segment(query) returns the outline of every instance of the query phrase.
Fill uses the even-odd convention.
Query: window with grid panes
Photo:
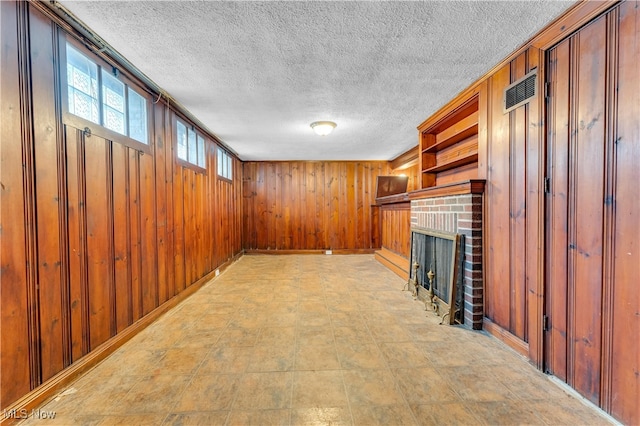
[[[179,120],[177,122],[177,155],[179,159],[202,168],[206,168],[206,150],[205,139],[191,127],[189,127]]]
[[[148,143],[147,100],[135,90],[118,79],[113,72],[96,64],[70,44],[66,43],[66,64],[68,107],[69,113],[97,124],[147,145]]]
[[[217,172],[218,176],[232,181],[233,157],[229,153],[218,146],[217,151]]]

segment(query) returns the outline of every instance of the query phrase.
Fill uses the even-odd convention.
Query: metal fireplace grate
[[[432,309],[446,321],[450,324],[462,323],[464,318],[463,311],[463,280],[462,261],[464,257],[463,248],[463,235],[432,230],[418,229],[413,228],[411,239],[411,255],[410,282],[414,283],[415,289],[415,296],[423,299],[427,307]]]

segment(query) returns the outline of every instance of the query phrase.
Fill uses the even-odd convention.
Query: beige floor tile
[[[299,311],[297,317],[297,326],[302,328],[307,327],[329,327],[331,323],[329,312],[311,312]]]
[[[173,412],[212,411],[222,411],[230,409],[234,398],[239,386],[241,376],[233,374],[207,375],[198,375],[191,381],[177,400],[177,403],[172,408]]]
[[[355,425],[360,425],[383,426],[394,425],[398,426],[405,425],[416,425],[417,423],[410,409],[404,404],[380,406],[356,406],[352,407],[352,413]]]
[[[112,416],[107,416],[98,424],[101,426],[112,426],[149,425],[149,426],[162,424],[166,416],[163,414],[158,414],[150,413],[148,414],[118,415]]]
[[[69,416],[76,413],[80,413],[84,415],[101,415],[110,414],[114,405],[119,403],[126,394],[138,383],[144,378],[140,376],[116,376],[100,378],[88,375],[86,377],[92,377],[91,382],[93,386],[76,387],[72,386],[61,393],[45,406],[45,410],[56,412],[59,417]]]
[[[375,344],[337,344],[336,348],[338,355],[342,369],[386,369],[387,365],[381,352]]]
[[[226,423],[229,412],[227,411],[215,411],[211,412],[205,411],[189,413],[173,413],[168,415],[163,424],[165,426],[222,426]]]
[[[294,370],[335,370],[341,368],[336,349],[335,344],[330,344],[328,345],[299,345],[297,349]]]
[[[150,375],[153,370],[155,365],[161,360],[167,350],[149,350],[129,345],[125,345],[91,371],[92,376],[97,377],[127,376],[134,375]]]
[[[295,344],[296,338],[296,327],[292,326],[281,326],[277,327],[269,327],[261,328],[256,344],[261,345],[280,345]]]
[[[200,375],[207,375],[219,373],[241,373],[245,372],[250,362],[254,351],[254,347],[243,347],[230,346],[226,347],[218,347],[211,350],[206,357],[197,372]]]
[[[248,372],[288,371],[293,369],[295,352],[293,343],[288,345],[280,345],[276,346],[270,345],[259,345],[255,347],[247,367]]]
[[[261,329],[257,328],[229,328],[224,331],[215,345],[219,347],[241,347],[254,346],[257,340],[260,330]]]
[[[389,342],[412,342],[411,334],[403,327],[401,325],[392,323],[393,324],[369,324],[368,326],[370,333],[375,341],[378,343]]]
[[[370,344],[374,343],[373,339],[369,331],[366,327],[354,326],[340,326],[336,327],[333,327],[333,332],[336,344]]]
[[[437,402],[461,402],[460,397],[456,394],[447,381],[440,376],[435,368],[427,367],[418,367],[420,368],[399,369],[393,371],[400,389],[409,404],[416,405]]]
[[[427,426],[438,425],[474,425],[479,424],[479,421],[469,409],[466,403],[433,403],[435,404],[419,405],[413,406],[412,409],[419,424]]]
[[[404,400],[395,383],[393,375],[387,370],[347,370],[343,372],[343,377],[346,387],[349,400],[351,406],[360,405],[389,405],[402,404]]]
[[[76,414],[61,412],[48,413],[47,418],[43,418],[37,414],[34,415],[32,411],[27,411],[28,418],[18,423],[22,426],[35,426],[39,425],[56,426],[81,425],[94,426],[99,425],[106,417],[102,415],[94,415]],[[24,415],[20,413],[19,415],[21,419]],[[50,411],[48,409],[42,408],[42,410]],[[3,415],[2,420],[6,419]]]
[[[298,346],[315,345],[329,345],[335,343],[333,331],[331,327],[325,326],[323,327],[298,327],[297,332],[297,338]]]
[[[365,328],[365,323],[359,311],[353,312],[331,312],[330,315],[331,323],[333,327],[348,327]]]
[[[161,375],[142,378],[117,404],[113,405],[110,411],[112,415],[155,414],[166,412],[172,408],[189,382],[189,376]]]
[[[541,418],[537,416],[535,408],[523,402],[489,401],[491,402],[483,402],[471,403],[467,408],[470,412],[474,413],[474,416],[480,420],[481,424],[490,425],[537,425],[543,422]]]
[[[480,369],[471,369],[467,367],[444,367],[436,369],[440,376],[444,378],[455,391],[463,400],[470,401],[495,401],[516,400],[515,395],[489,371]]]
[[[292,379],[293,375],[289,372],[263,372],[259,373],[248,373],[243,376],[239,386],[237,396],[233,408],[242,410],[275,409],[290,408]]]
[[[198,347],[185,348],[181,347],[168,349],[153,367],[151,373],[154,375],[191,375],[203,362],[210,349],[207,347]]]
[[[315,407],[313,408],[309,408],[293,409],[291,412],[291,425],[310,426],[324,426],[328,425],[335,426],[343,426],[352,425],[353,423],[348,407]]]
[[[432,366],[431,362],[430,362],[421,350],[412,342],[392,342],[388,343],[381,343],[379,347],[389,367],[393,369],[403,368],[426,367]]]
[[[558,400],[536,401],[526,403],[546,425],[609,425],[610,422],[593,409],[585,405],[573,398],[567,398],[558,403]]]
[[[341,372],[337,370],[333,371],[298,371],[294,373],[292,400],[292,408],[304,408],[324,406],[329,407],[347,406],[348,404]]]
[[[279,425],[285,426],[290,424],[290,410],[286,409],[281,410],[262,410],[232,411],[227,422],[227,426],[281,426]]]

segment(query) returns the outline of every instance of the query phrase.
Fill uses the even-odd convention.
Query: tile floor
[[[290,256],[245,256],[214,280],[154,323],[67,389],[62,395],[40,408],[43,412],[56,412],[55,420],[29,419],[22,424],[143,425],[335,425],[532,424],[608,424],[599,413],[568,394],[499,341],[483,333],[438,324],[438,319],[402,290],[404,282],[368,255],[338,256],[294,255]]]

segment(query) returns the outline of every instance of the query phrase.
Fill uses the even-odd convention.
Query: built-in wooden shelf
[[[436,186],[446,182],[464,181],[478,177],[477,168],[472,166],[478,163],[479,102],[479,95],[476,91],[470,97],[463,99],[454,107],[429,119],[418,127],[419,133],[421,188],[427,188]]]
[[[426,169],[425,172],[432,173],[436,173],[446,171],[465,165],[477,162],[478,158],[477,146],[475,152],[458,158],[447,161],[448,162],[438,163],[436,166]]]
[[[476,112],[436,135],[435,144],[431,146],[427,146],[422,152],[434,153],[449,147],[470,137],[478,134],[478,113]]]

